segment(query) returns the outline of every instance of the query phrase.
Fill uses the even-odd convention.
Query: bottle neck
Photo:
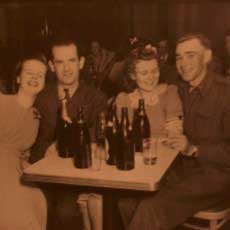
[[[130,124],[128,116],[128,109],[126,108],[122,108],[121,124],[121,128],[124,136],[127,136],[130,129]]]
[[[139,105],[138,109],[139,113],[140,116],[144,116],[145,114],[145,104],[143,99],[140,99],[139,101]]]

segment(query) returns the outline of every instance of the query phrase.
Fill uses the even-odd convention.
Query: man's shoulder
[[[40,92],[36,100],[35,106],[36,104],[39,107],[44,104],[49,103],[52,101],[56,100],[57,90],[57,84],[55,83],[51,83],[53,84],[47,84],[44,89]]]
[[[214,74],[213,77],[214,87],[212,87],[212,95],[219,95],[219,99],[220,97],[225,103],[229,104],[230,100],[230,80],[227,78],[219,74]],[[217,92],[217,94],[214,93]]]
[[[220,74],[216,73],[211,73],[213,78],[214,83],[218,85],[223,86],[229,87],[230,85],[230,80],[224,76]]]

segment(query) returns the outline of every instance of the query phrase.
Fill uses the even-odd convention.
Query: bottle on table
[[[133,124],[133,133],[135,145],[135,151],[138,152],[143,152],[143,140],[147,138],[150,138],[151,134],[151,132],[149,120],[145,110],[145,104],[144,99],[139,99],[139,103],[138,108],[134,113]]]
[[[57,151],[60,157],[67,158],[71,157],[73,156],[71,152],[71,147],[72,127],[72,122],[68,114],[67,107],[68,95],[68,91],[64,90],[65,94],[64,99],[61,100],[61,105],[59,109],[58,109],[57,128],[56,133],[57,137],[57,141],[56,145]]]
[[[96,144],[101,147],[104,148],[105,148],[106,140],[106,120],[105,113],[103,112],[101,112],[97,117],[95,132],[95,136]]]
[[[78,115],[73,127],[72,143],[71,147],[74,157],[74,163],[75,167],[80,168],[88,168],[90,167],[92,163],[91,154],[91,142],[90,137],[89,130],[85,122],[83,113],[83,109],[81,106],[78,111]]]
[[[116,157],[117,153],[119,150],[119,125],[117,115],[117,111],[116,106],[117,105],[113,104],[110,109],[107,117],[106,132],[106,136],[108,141],[109,147],[108,153],[109,155],[107,162],[110,165],[116,165]]]
[[[121,121],[119,130],[120,148],[118,152],[117,153],[117,158],[116,165],[118,169],[123,170],[130,170],[134,168],[135,161],[134,160],[134,145],[132,133],[132,127],[129,121],[128,114],[128,108],[126,107],[122,107],[121,113]]]

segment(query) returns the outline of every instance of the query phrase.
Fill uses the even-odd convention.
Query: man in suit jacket
[[[212,54],[208,39],[202,35],[186,35],[178,40],[176,51],[176,63],[178,71],[184,81],[179,86],[179,92],[182,102],[184,113],[184,134],[168,138],[168,144],[179,152],[176,164],[170,170],[158,193],[154,196],[146,197],[137,202],[126,200],[120,201],[120,210],[127,229],[134,230],[169,230],[184,222],[187,218],[192,216],[198,211],[212,207],[225,200],[229,196],[230,186],[230,87],[228,82],[216,73],[212,73],[208,71],[208,64],[211,59]]]
[[[56,74],[57,82],[47,85],[38,97],[36,102],[36,106],[39,110],[41,114],[41,118],[39,131],[36,142],[31,151],[30,162],[33,163],[43,158],[48,147],[55,141],[56,137],[55,132],[56,132],[57,114],[58,109],[61,103],[60,102],[64,97],[66,89],[68,92],[69,98],[67,101],[67,109],[69,117],[73,120],[76,116],[79,107],[82,106],[85,120],[88,126],[93,129],[97,114],[106,108],[106,98],[101,92],[92,87],[88,86],[79,80],[80,71],[83,67],[84,63],[84,58],[80,53],[80,49],[74,40],[64,35],[55,38],[52,43],[51,50],[51,55],[49,63],[52,72]],[[76,201],[77,197],[76,188],[71,188],[63,187],[60,191],[56,190],[50,195],[55,197],[56,208],[58,220],[58,229],[76,229],[77,225],[77,215],[79,214],[76,207]],[[93,132],[91,132],[91,133],[93,137]]]

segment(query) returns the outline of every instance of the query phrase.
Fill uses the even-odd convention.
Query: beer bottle
[[[67,89],[66,91],[65,89],[65,95],[64,99],[62,99],[60,108],[58,109],[57,128],[57,133],[56,131],[57,137],[57,141],[56,145],[57,151],[60,157],[66,158],[74,156],[71,153],[70,146],[71,146],[72,126],[71,122],[72,123],[67,111],[67,99],[69,98]]]
[[[144,99],[139,99],[139,103],[138,108],[135,112],[133,122],[133,131],[135,146],[135,151],[138,152],[142,152],[143,150],[143,139],[148,138],[150,137],[150,133],[151,133],[149,120],[146,113]]]
[[[73,128],[72,146],[72,150],[74,153],[74,163],[75,167],[80,168],[87,168],[91,166],[91,161],[92,163],[91,156],[91,143],[90,139],[89,130],[85,122],[83,113],[83,109],[81,106],[78,111],[78,115],[74,125]]]
[[[101,147],[105,148],[106,131],[106,121],[105,114],[106,113],[102,112],[97,116],[97,119],[95,131],[96,144]]]
[[[118,152],[117,153],[117,158],[116,165],[118,169],[123,170],[130,170],[134,168],[134,144],[132,134],[132,127],[129,121],[128,114],[128,108],[126,107],[122,107],[121,113],[122,112],[121,118],[121,122],[119,131],[120,141],[120,146],[121,146]]]
[[[108,113],[106,128],[106,136],[108,141],[109,147],[108,154],[109,152],[109,157],[107,161],[108,164],[111,165],[115,165],[116,163],[116,155],[119,150],[119,125],[117,117],[116,109],[116,105],[114,104],[113,104],[110,109]]]

